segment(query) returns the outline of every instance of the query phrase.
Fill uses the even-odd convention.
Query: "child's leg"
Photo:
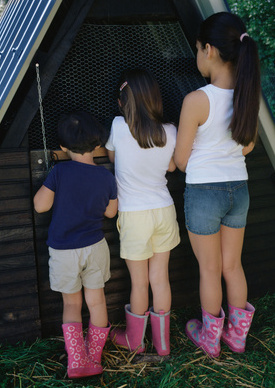
[[[171,305],[171,291],[169,279],[168,265],[169,263],[170,251],[166,252],[156,253],[150,258],[149,263],[149,279],[153,295],[153,309],[155,313],[159,313],[160,310],[166,312],[170,311]]]
[[[82,308],[82,294],[81,290],[77,292],[72,294],[62,293],[63,301],[63,323],[82,322],[81,310]]]
[[[153,307],[150,308],[150,317],[152,333],[152,340],[153,344],[156,349],[158,354],[162,356],[170,354],[170,319],[171,297],[171,291],[169,279],[168,266],[170,254],[170,250],[166,252],[156,253],[149,259],[149,279],[153,295]]]
[[[101,327],[103,328],[107,327],[108,323],[108,319],[106,303],[104,288],[96,289],[89,289],[85,287],[84,286],[84,290],[85,300],[89,310],[91,324],[97,327]]]
[[[200,295],[202,310],[202,322],[196,319],[192,319],[186,323],[186,335],[194,342],[197,347],[201,347],[204,351],[212,357],[218,357],[220,353],[220,340],[224,323],[225,315],[221,306],[222,300],[222,287],[221,283],[222,265],[221,236],[220,232],[209,235],[197,235],[189,232],[189,236],[192,247],[199,264],[200,274]]]
[[[235,306],[233,307],[244,309],[247,301],[247,285],[245,276],[241,261],[241,255],[242,251],[245,228],[237,229],[227,227],[222,225],[221,228],[222,260],[222,270],[223,276],[225,280],[227,292],[227,299],[230,305]]]
[[[62,327],[64,336],[66,350],[68,354],[68,367],[67,369],[69,378],[84,377],[102,373],[103,370],[101,366],[92,362],[88,358],[87,353],[85,349],[83,336],[81,311],[82,305],[82,292],[80,291],[76,293],[70,294],[62,293],[64,305],[63,312],[63,323]]]
[[[130,304],[132,313],[138,315],[144,315],[148,309],[149,299],[149,285],[148,264],[148,260],[142,260],[138,261],[126,260],[126,263],[130,274],[131,280],[131,287]]]
[[[100,365],[101,363],[102,352],[104,347],[111,327],[108,323],[107,309],[105,297],[104,288],[96,289],[92,289],[84,288],[84,293],[86,302],[90,313],[90,317],[88,329],[87,334],[85,338],[85,344],[88,355],[90,360]]]
[[[126,330],[122,330],[117,328],[111,332],[111,339],[117,344],[128,347],[130,351],[135,351],[139,353],[145,350],[144,338],[149,312],[147,312],[149,299],[148,295],[149,291],[148,268],[148,260],[137,261],[125,260],[131,277],[131,287],[130,304],[125,305],[126,323]]]
[[[245,276],[241,262],[241,255],[245,228],[239,229],[229,228],[224,226],[221,228],[222,240],[223,262],[223,275],[226,283],[228,306],[228,321],[223,330],[222,339],[229,347],[233,351],[239,353],[245,352],[246,340],[252,321],[255,309],[251,304],[247,302],[247,285]]]
[[[222,298],[222,288],[221,284],[222,264],[221,236],[220,232],[210,235],[199,235],[188,232],[190,241],[195,255],[199,263],[200,277],[200,297],[202,308],[212,315],[218,317],[220,313]]]

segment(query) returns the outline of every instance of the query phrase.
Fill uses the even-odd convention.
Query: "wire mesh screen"
[[[118,113],[116,96],[115,91],[121,71],[126,68],[141,67],[149,69],[156,77],[160,85],[163,99],[165,117],[170,121],[177,123],[183,98],[189,92],[205,84],[205,80],[201,76],[196,67],[196,62],[179,22],[148,22],[144,24],[124,25],[101,25],[84,23],[81,28],[71,48],[56,75],[43,101],[43,105],[47,144],[47,149],[55,149],[59,147],[56,131],[57,122],[62,113],[74,110],[86,110],[91,112],[109,131],[113,117]],[[31,149],[43,149],[40,115],[38,111],[29,128],[29,140]]]

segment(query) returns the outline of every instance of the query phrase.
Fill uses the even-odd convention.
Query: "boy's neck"
[[[96,165],[94,162],[94,151],[90,152],[86,152],[86,153],[82,155],[83,154],[75,153],[73,152],[68,150],[67,153],[71,160],[82,163],[92,165]]]

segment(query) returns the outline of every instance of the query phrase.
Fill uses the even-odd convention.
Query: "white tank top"
[[[245,162],[245,158],[242,153],[243,146],[236,143],[232,138],[230,129],[228,128],[230,123],[233,111],[233,89],[222,89],[210,84],[199,89],[206,93],[208,97],[210,106],[209,115],[205,123],[198,127],[191,154],[186,169],[186,182],[191,184],[247,180],[248,176]]]

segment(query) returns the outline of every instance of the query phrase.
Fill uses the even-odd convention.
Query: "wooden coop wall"
[[[29,153],[26,151],[19,150],[15,151],[0,151],[0,343],[4,340],[11,342],[17,342],[19,339],[26,340],[35,338],[40,335],[40,319],[38,295],[37,270],[36,265],[34,247],[33,224],[33,214],[31,196],[30,169],[29,166]]]
[[[259,297],[275,291],[274,281],[275,225],[275,184],[272,178],[274,171],[262,143],[259,141],[254,150],[247,158],[247,165],[250,179],[249,183],[251,202],[243,252],[243,263],[248,282],[249,298]],[[172,292],[172,308],[179,308],[193,304],[199,305],[199,285],[198,266],[190,245],[184,223],[183,196],[185,175],[177,170],[167,174],[168,186],[175,203],[181,235],[181,244],[171,252],[170,267],[170,276]],[[48,276],[48,251],[45,243],[48,225],[50,221],[50,214],[35,214],[35,229],[37,253],[38,277],[42,333],[44,337],[55,334],[61,334],[62,302],[60,294],[50,290]],[[116,218],[112,219],[105,219],[104,226],[105,236],[110,248],[111,256],[111,278],[107,283],[105,287],[109,318],[113,323],[124,319],[123,305],[129,302],[130,284],[129,276],[124,260],[120,259],[119,252],[119,237],[116,228]],[[32,151],[32,179],[34,192],[39,188],[43,181],[45,174],[37,159],[43,159],[43,151]],[[106,157],[96,158],[97,163],[103,165],[109,169],[113,168]],[[87,324],[88,320],[87,309],[84,305],[84,323]]]

